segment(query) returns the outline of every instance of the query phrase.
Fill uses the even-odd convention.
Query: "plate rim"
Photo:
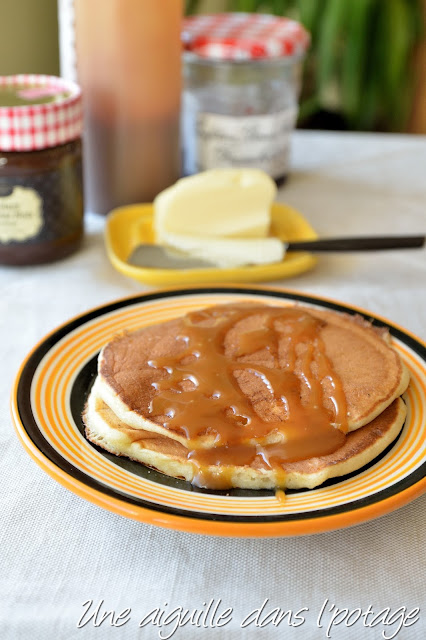
[[[23,361],[15,377],[10,402],[13,423],[21,444],[33,460],[47,473],[63,486],[84,499],[115,513],[132,519],[166,528],[217,536],[230,537],[281,537],[305,535],[349,527],[385,515],[410,502],[426,491],[426,475],[401,491],[368,505],[355,506],[347,511],[312,517],[305,515],[293,520],[262,522],[245,522],[216,520],[213,513],[209,519],[159,511],[152,508],[133,504],[88,485],[57,465],[44,454],[30,436],[21,417],[19,406],[19,387],[22,377],[38,350],[49,343],[57,334],[65,331],[76,322],[83,324],[95,317],[99,317],[121,307],[169,297],[202,294],[254,294],[317,303],[325,307],[359,313],[389,327],[409,340],[407,346],[415,345],[418,357],[423,360],[423,355],[418,353],[418,347],[426,351],[426,342],[410,331],[382,316],[358,306],[339,301],[332,298],[283,287],[263,285],[225,284],[221,283],[216,286],[202,286],[196,285],[153,290],[118,298],[80,313],[55,328],[39,340]]]

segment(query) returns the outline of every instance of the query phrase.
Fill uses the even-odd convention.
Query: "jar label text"
[[[245,167],[262,169],[274,178],[282,177],[288,173],[290,142],[290,135],[294,128],[297,116],[297,107],[291,107],[275,113],[264,115],[240,116],[228,116],[203,112],[197,114],[196,127],[196,152],[194,160],[195,166],[186,168],[188,173],[221,167]]]
[[[40,195],[33,189],[16,186],[11,194],[1,197],[0,195],[0,243],[17,242],[23,242],[38,235],[43,225],[43,214],[42,216],[43,204]]]

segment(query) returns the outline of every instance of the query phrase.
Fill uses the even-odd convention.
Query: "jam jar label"
[[[42,198],[34,189],[16,186],[11,193],[3,196],[0,190],[0,243],[6,243],[15,241],[19,242],[23,242],[38,235],[43,225],[43,205]]]
[[[298,111],[296,106],[292,106],[272,114],[241,116],[228,116],[204,112],[199,112],[196,117],[194,136],[195,140],[185,151],[185,173],[192,173],[218,167],[251,167],[261,169],[274,178],[281,178],[288,173],[289,166],[290,135],[294,128]]]

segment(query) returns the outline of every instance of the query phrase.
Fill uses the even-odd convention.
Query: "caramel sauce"
[[[286,500],[286,496],[285,492],[281,489],[277,489],[275,492],[275,496],[278,501],[280,504],[284,504]]]
[[[149,362],[151,367],[164,370],[166,376],[153,383],[156,393],[150,405],[150,415],[166,428],[184,434],[188,441],[188,457],[197,468],[193,483],[208,488],[225,489],[230,487],[235,465],[275,470],[276,486],[282,486],[285,476],[282,463],[331,454],[343,444],[347,428],[346,401],[341,382],[328,359],[320,333],[325,322],[296,307],[276,307],[237,304],[213,307],[184,316],[184,331],[176,338],[183,345],[178,356],[158,358]],[[260,379],[272,401],[271,415],[261,417],[255,403],[242,390],[238,379],[243,372]],[[255,315],[259,321],[255,329],[241,331],[242,321]],[[235,343],[225,346],[225,341],[230,331],[237,327]],[[267,354],[260,365],[257,361],[259,353]]]

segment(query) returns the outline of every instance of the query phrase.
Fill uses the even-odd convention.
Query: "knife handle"
[[[327,251],[364,251],[409,248],[418,248],[424,246],[425,242],[425,236],[388,236],[366,237],[354,237],[326,239],[298,242],[291,242],[287,244],[287,251],[297,251],[304,250],[316,252]]]

